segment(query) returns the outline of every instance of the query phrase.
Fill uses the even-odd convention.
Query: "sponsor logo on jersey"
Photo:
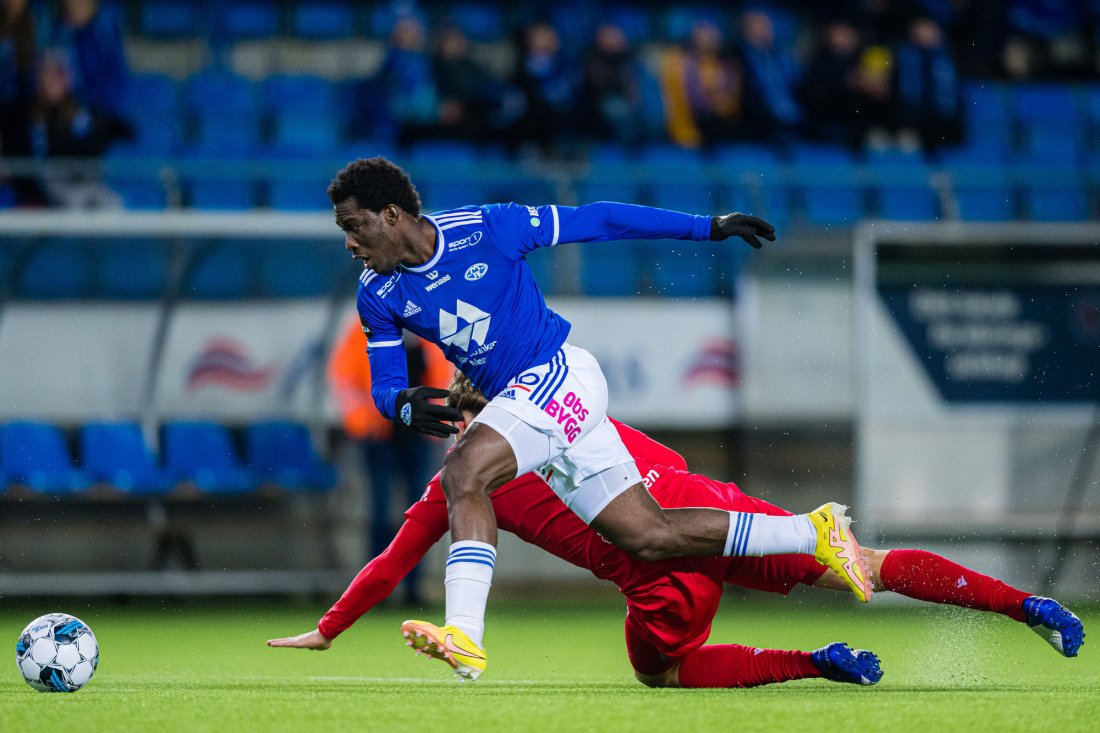
[[[511,400],[516,400],[516,394],[514,389],[508,389],[499,394],[500,397]]]
[[[364,317],[360,315],[360,321],[362,330],[366,337],[372,337],[373,333],[371,328]]]
[[[480,346],[484,346],[491,320],[491,315],[461,300],[456,300],[456,313],[451,313],[441,308],[439,316],[439,334],[441,343],[446,346],[453,346],[469,353],[471,342]]]
[[[483,237],[483,232],[479,230],[463,238],[449,242],[447,245],[448,251],[456,251],[477,245]]]
[[[451,280],[451,274],[446,274],[439,278],[437,271],[433,271],[436,275],[436,279],[429,283],[424,289],[427,293],[447,283]]]
[[[467,281],[477,281],[486,275],[489,268],[486,263],[475,263],[466,270],[464,276]]]
[[[643,478],[643,484],[646,489],[651,489],[654,484],[660,476],[659,472],[655,469],[650,469]]]
[[[537,208],[530,206],[526,206],[527,209],[531,218],[530,219],[530,223],[532,227],[536,227],[540,226],[541,222]]]
[[[426,274],[427,279],[434,281],[440,276],[438,270],[433,270]]]
[[[402,315],[404,318],[408,318],[422,311],[421,307],[414,303],[410,300],[408,300]]]
[[[400,272],[395,272],[376,292],[377,296],[384,299],[396,286],[397,283],[400,278],[401,274]]]

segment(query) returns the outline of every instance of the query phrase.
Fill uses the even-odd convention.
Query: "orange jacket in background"
[[[353,319],[334,347],[329,360],[327,374],[329,388],[337,403],[345,431],[349,437],[357,439],[386,440],[392,435],[394,425],[379,413],[370,394],[371,384],[366,338],[358,319]],[[439,348],[410,333],[405,333],[405,340],[411,375],[410,386],[423,385],[446,388],[455,369],[445,358]],[[416,354],[423,354],[423,367],[416,363]],[[417,372],[422,372],[416,380]]]

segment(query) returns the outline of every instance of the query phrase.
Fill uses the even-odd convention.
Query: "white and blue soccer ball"
[[[31,687],[41,692],[74,692],[84,686],[92,677],[98,664],[99,650],[97,640],[89,627],[79,619],[65,613],[51,613],[33,620],[22,632],[16,644],[16,661],[22,676]]]

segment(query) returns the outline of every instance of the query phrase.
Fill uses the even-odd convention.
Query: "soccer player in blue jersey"
[[[805,515],[780,517],[704,508],[662,509],[645,489],[639,471],[607,417],[607,385],[598,364],[588,352],[566,342],[570,323],[547,307],[524,258],[532,250],[566,243],[637,239],[719,241],[738,236],[756,249],[776,238],[771,224],[749,215],[699,216],[635,205],[601,202],[576,207],[503,204],[472,206],[422,216],[419,195],[404,171],[384,158],[354,160],[337,174],[327,190],[348,251],[364,263],[356,304],[368,342],[373,397],[382,415],[439,438],[458,431],[449,423],[463,420],[460,412],[429,400],[446,396],[446,390],[407,385],[402,328],[436,344],[490,401],[445,459],[441,482],[449,507],[451,542],[446,569],[446,619],[443,627],[421,621],[407,621],[403,629],[446,650],[457,673],[473,680],[485,670],[484,612],[496,557],[497,529],[489,493],[506,482],[537,468],[549,467],[554,493],[601,535],[643,561],[678,556],[810,554],[837,572],[862,602],[872,594],[869,578],[843,506],[831,503]]]

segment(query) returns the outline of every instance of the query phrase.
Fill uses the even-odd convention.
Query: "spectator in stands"
[[[1090,11],[1085,0],[1011,0],[1007,4],[1007,15],[1009,34],[1004,51],[1005,69],[1012,78],[1081,78],[1094,79],[1097,74],[1089,52],[1090,39],[1085,36],[1090,27],[1088,15]],[[1094,5],[1092,12],[1098,11]]]
[[[646,121],[643,106],[643,70],[623,30],[614,24],[601,24],[596,31],[595,43],[587,59],[584,74],[584,88],[586,101],[591,105],[588,117],[592,136],[600,140],[611,141],[633,147],[646,141]]]
[[[65,54],[52,50],[40,60],[37,78],[37,97],[32,116],[31,135],[33,152],[36,158],[95,158],[104,154],[110,138],[101,119],[78,101],[74,93],[71,74]],[[121,199],[100,180],[97,172],[86,170],[63,172],[47,172],[41,179],[50,205],[68,208],[92,209],[121,207]]]
[[[745,72],[745,84],[748,97],[752,99],[752,104],[746,105],[746,121],[750,128],[750,134],[759,139],[780,141],[790,139],[803,124],[803,113],[798,96],[801,80],[801,68],[792,50],[780,46],[775,39],[771,18],[763,10],[748,10],[741,16],[741,55]]]
[[[101,6],[97,0],[60,0],[52,31],[53,35],[52,44],[65,50],[69,56],[68,63],[73,75],[73,88],[77,101],[88,109],[99,120],[103,133],[110,139],[130,139],[133,135],[132,126],[126,116],[125,97],[129,76],[129,69],[124,49],[119,18],[116,9],[109,5]]]
[[[896,50],[896,77],[895,81],[899,121],[898,142],[903,147],[913,147],[914,143],[933,148],[959,142],[962,136],[961,93],[957,72],[940,27],[930,18],[921,16],[909,23],[907,40],[899,44]]]
[[[863,96],[859,87],[860,40],[858,31],[852,23],[843,19],[832,19],[822,29],[818,48],[807,67],[807,72],[804,78],[802,97],[806,106],[807,131],[814,139],[829,143],[856,146],[862,143],[864,122],[861,106]]]
[[[27,0],[0,0],[0,157],[30,157],[32,153],[31,138],[31,119],[36,93],[36,34],[34,18]],[[20,205],[42,205],[46,203],[45,194],[33,177],[17,176],[10,181],[9,203]]]
[[[721,31],[713,23],[702,21],[694,24],[686,46],[668,51],[662,60],[661,85],[669,137],[675,144],[687,148],[695,148],[733,139],[741,135],[742,73],[740,64],[724,51]]]
[[[563,51],[559,36],[553,26],[545,22],[536,22],[522,30],[513,81],[520,94],[522,111],[513,127],[513,144],[534,143],[542,153],[551,156],[568,156],[574,153],[579,125],[578,111],[580,106],[581,73],[577,64]]]
[[[499,105],[501,91],[499,82],[490,75],[486,69],[473,58],[468,40],[461,28],[452,25],[444,27],[437,33],[433,63],[433,72],[440,99],[440,119],[441,135],[482,142],[486,139],[490,112]]]
[[[431,56],[427,51],[424,26],[416,17],[406,16],[398,19],[392,30],[386,55],[375,78],[376,85],[384,96],[386,110],[396,128],[398,142],[403,144],[440,134],[440,108],[439,95],[433,74]]]
[[[327,373],[329,388],[339,407],[346,437],[355,443],[369,482],[368,558],[379,555],[393,539],[402,509],[419,498],[441,458],[429,438],[402,425],[398,426],[382,417],[375,407],[370,394],[371,383],[366,338],[359,323],[354,320],[342,334],[330,357]],[[405,342],[411,383],[443,388],[449,384],[453,369],[438,348],[406,333]],[[404,580],[405,600],[409,605],[420,605],[417,584],[418,573],[414,572]],[[393,506],[392,485],[395,475],[400,476],[402,488],[397,507]]]

